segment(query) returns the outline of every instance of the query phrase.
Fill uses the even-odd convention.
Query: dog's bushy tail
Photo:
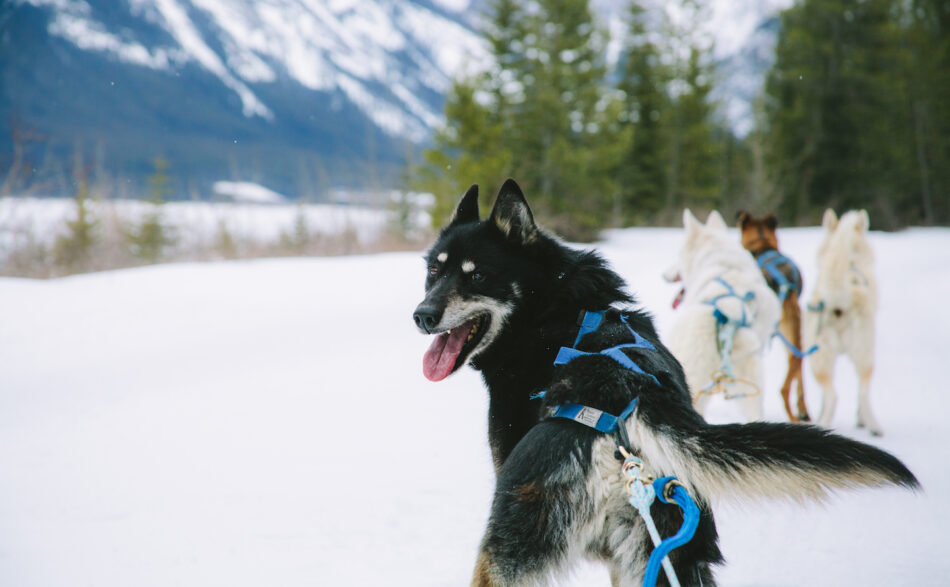
[[[644,459],[661,474],[671,474],[708,497],[741,499],[750,497],[783,498],[797,501],[824,500],[832,490],[893,485],[914,489],[919,488],[919,482],[910,470],[896,457],[875,447],[809,425],[756,422],[748,424],[702,425],[687,437],[677,438],[672,429],[643,426],[638,432]]]

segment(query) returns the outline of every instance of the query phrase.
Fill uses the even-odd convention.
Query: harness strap
[[[869,286],[869,282],[866,276],[860,270],[853,261],[850,265],[850,269],[855,275],[859,281],[852,281],[857,285]]]
[[[647,373],[625,354],[621,349],[630,348],[652,348],[636,343],[627,343],[608,348],[595,353],[581,351],[573,348],[561,347],[553,365],[562,365],[582,356],[588,356],[603,355],[612,359],[624,367],[646,376],[659,385],[657,378],[654,375]]]
[[[755,299],[755,292],[749,291],[743,296],[739,295],[732,286],[721,277],[716,277],[716,281],[726,289],[727,293],[722,294],[704,303],[713,307],[713,314],[717,321],[716,328],[716,335],[717,347],[720,357],[720,365],[718,370],[712,374],[712,381],[706,386],[697,392],[693,403],[698,401],[700,396],[719,392],[723,392],[726,399],[732,399],[755,395],[759,393],[758,386],[752,382],[736,378],[733,369],[731,359],[732,347],[736,331],[740,328],[751,327],[746,310],[745,304]],[[733,297],[739,299],[742,313],[741,320],[734,320],[725,315],[716,305],[721,299]],[[742,383],[751,387],[752,392],[729,393],[729,388],[737,383]]]
[[[602,322],[604,317],[605,311],[587,311],[584,315],[581,325],[572,347],[576,347],[585,335],[597,330]]]
[[[622,469],[630,497],[629,502],[638,509],[647,527],[655,547],[650,555],[643,586],[654,587],[661,567],[665,569],[671,587],[680,587],[668,555],[672,550],[688,542],[694,534],[699,521],[699,510],[685,489],[673,478],[667,477],[662,479],[662,484],[652,483],[643,476],[643,465],[641,460],[628,452],[630,445],[624,421],[635,412],[640,398],[633,398],[618,416],[590,406],[568,403],[552,407],[544,419],[557,418],[570,420],[584,425],[602,433],[618,435],[618,453],[626,456]],[[597,352],[587,352],[567,347],[561,347],[553,365],[563,365],[581,356],[606,355],[624,367],[651,378],[659,386],[657,378],[641,369],[622,349],[637,349],[656,350],[655,346],[630,327],[624,314],[620,314],[620,318],[634,338],[634,342],[616,345]],[[676,503],[684,512],[684,523],[674,536],[662,540],[649,512],[654,495],[658,495],[663,503]],[[573,346],[577,346],[585,335],[597,330],[603,321],[605,311],[585,313]]]
[[[800,293],[800,289],[798,285],[800,281],[800,275],[797,267],[791,259],[783,255],[776,250],[772,249],[761,254],[756,259],[760,270],[766,271],[776,282],[779,286],[779,296],[780,302],[783,302],[789,291],[796,291]],[[782,265],[787,265],[793,273],[792,281],[787,276],[778,268]]]
[[[618,430],[619,425],[631,415],[638,405],[638,398],[634,398],[618,417],[602,410],[578,404],[562,404],[555,406],[547,418],[560,418],[574,421],[606,434],[612,434]]]
[[[730,284],[720,277],[714,279],[727,290],[727,293],[722,294],[702,303],[713,307],[713,314],[719,324],[723,325],[731,321],[735,323],[739,327],[746,327],[750,325],[746,312],[745,303],[755,299],[755,292],[749,291],[743,296],[738,295]],[[742,316],[741,321],[733,321],[718,308],[717,303],[723,299],[733,297],[738,299],[743,303],[741,304]]]
[[[634,348],[656,351],[655,346],[630,327],[624,314],[620,314],[620,319],[634,338],[635,342],[616,345],[597,352],[585,352],[572,347],[561,347],[554,361],[555,366],[564,365],[579,357],[584,356],[604,355],[614,360],[622,366],[635,372],[646,376],[659,386],[659,382],[655,376],[646,372],[623,352],[623,349]],[[585,335],[597,330],[602,322],[605,311],[594,312],[590,311],[585,314],[577,337],[574,343],[575,348]]]
[[[817,304],[810,303],[806,304],[806,309],[811,312],[815,312],[818,313],[818,323],[815,335],[817,337],[821,332],[823,327],[824,317],[824,312],[826,305],[824,299],[819,300]]]
[[[774,334],[787,348],[792,354],[798,358],[805,358],[819,349],[818,345],[812,345],[807,351],[803,351],[797,347],[791,342],[776,328]]]

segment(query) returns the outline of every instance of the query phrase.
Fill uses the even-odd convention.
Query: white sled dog
[[[873,253],[867,238],[869,219],[866,211],[848,211],[839,220],[832,209],[827,209],[824,214],[822,224],[826,232],[817,254],[818,274],[804,320],[804,335],[808,346],[817,345],[818,349],[809,357],[812,372],[823,391],[822,407],[816,424],[828,428],[832,423],[837,399],[833,384],[834,364],[839,354],[846,354],[854,364],[859,379],[858,394],[857,427],[866,427],[874,435],[882,435],[882,430],[871,410],[869,395],[870,381],[874,366],[875,315],[877,302],[877,289],[873,271]]]
[[[676,321],[669,339],[670,349],[683,366],[696,410],[702,415],[711,396],[721,392],[727,398],[739,401],[748,421],[761,420],[763,378],[762,355],[780,314],[780,305],[774,293],[768,286],[753,257],[729,234],[726,223],[717,211],[711,212],[704,226],[688,209],[682,214],[686,238],[676,263],[663,274],[668,281],[683,281],[683,290]]]

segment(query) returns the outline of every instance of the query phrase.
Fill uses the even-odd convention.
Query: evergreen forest
[[[625,7],[625,33],[620,57],[608,65],[606,28],[596,19],[588,0],[489,0],[481,29],[495,59],[491,69],[455,79],[445,106],[446,124],[409,172],[413,187],[437,194],[435,221],[440,226],[471,182],[492,195],[507,177],[517,178],[542,222],[567,238],[585,242],[607,227],[676,224],[684,206],[700,213],[717,208],[728,218],[743,208],[755,213],[776,212],[783,225],[817,224],[824,209],[866,208],[876,229],[894,230],[909,225],[950,225],[950,2],[943,0],[799,0],[780,14],[774,59],[756,103],[753,129],[741,136],[730,126],[713,96],[718,79],[713,42],[702,26],[710,8],[701,0],[675,0],[675,11],[634,0]]]

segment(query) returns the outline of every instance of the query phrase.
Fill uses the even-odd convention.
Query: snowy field
[[[424,266],[418,253],[373,256],[171,265],[40,281],[0,279],[0,585],[14,587],[242,586],[353,585],[439,586],[467,584],[491,498],[493,476],[486,436],[486,393],[477,374],[468,369],[436,385],[423,379],[421,365],[428,340],[415,331],[410,313],[422,297]],[[874,439],[854,427],[856,379],[848,364],[839,362],[837,431],[896,453],[919,476],[925,491],[869,490],[840,494],[825,505],[800,506],[771,502],[715,504],[722,548],[728,560],[717,574],[722,586],[879,585],[947,585],[950,577],[950,468],[944,459],[950,447],[950,397],[942,371],[950,348],[950,229],[918,229],[894,234],[873,233],[880,287],[879,336],[871,399],[886,436]],[[676,289],[659,278],[680,245],[679,230],[643,229],[612,232],[601,248],[667,333],[675,316],[669,305]],[[814,282],[818,228],[782,231],[783,249],[800,263],[807,285]],[[767,419],[785,419],[777,389],[784,374],[785,353],[777,342],[768,354]],[[565,579],[564,585],[609,585],[605,570],[592,565]],[[809,374],[806,390],[810,409],[817,415],[820,394]],[[711,418],[727,419],[733,406],[713,405]]]

